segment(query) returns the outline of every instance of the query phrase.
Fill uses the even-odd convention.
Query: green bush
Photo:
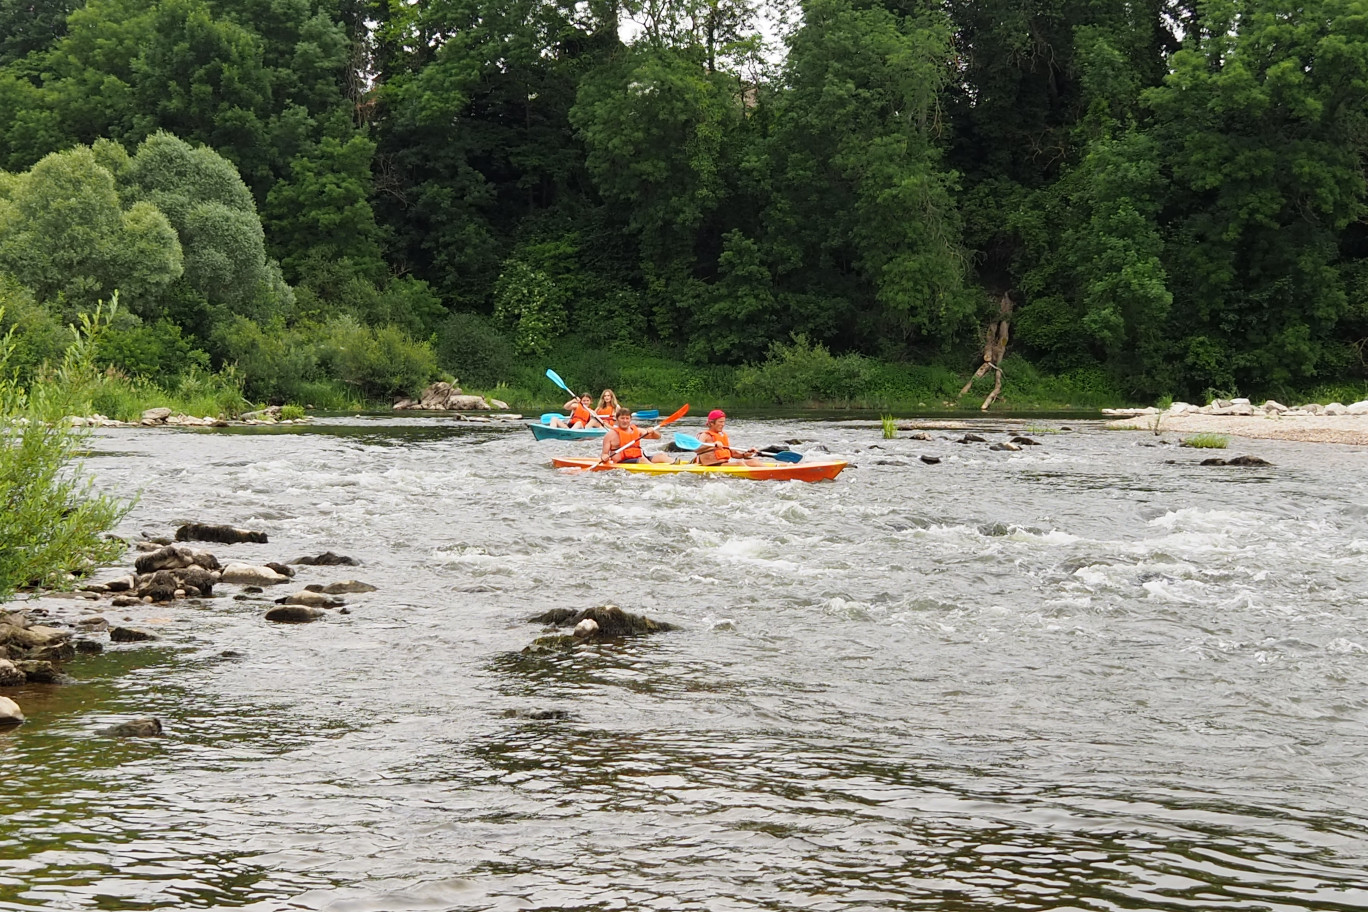
[[[456,377],[461,383],[478,388],[489,387],[510,379],[517,358],[512,342],[494,326],[489,319],[474,313],[453,313],[441,323],[435,335],[434,348],[438,367]]]
[[[780,405],[791,405],[816,402],[855,402],[868,393],[874,374],[874,363],[858,355],[833,356],[821,343],[810,343],[803,334],[793,336],[790,344],[772,343],[766,360],[761,366],[741,370],[736,386],[738,395],[752,401]]]
[[[0,274],[0,335],[13,331],[7,367],[23,381],[30,380],[44,363],[57,364],[71,341],[71,334],[48,308],[36,303],[28,289],[6,274]]]
[[[341,316],[322,327],[320,334],[320,364],[328,375],[356,388],[362,397],[369,400],[416,393],[437,374],[437,363],[430,344],[425,341],[416,341],[395,326],[384,326],[377,329],[361,325],[353,317]]]
[[[302,330],[286,328],[282,320],[273,320],[264,327],[245,317],[236,316],[217,327],[214,340],[223,349],[226,361],[236,365],[236,375],[240,377],[246,391],[253,399],[278,402],[299,401],[303,384],[318,377],[320,369],[316,342]]]
[[[124,514],[129,506],[112,498],[92,494],[89,482],[76,460],[84,445],[86,434],[62,421],[82,403],[72,403],[65,380],[92,376],[94,344],[91,333],[76,339],[52,379],[35,381],[26,393],[15,384],[8,362],[15,349],[12,332],[0,339],[0,507],[0,602],[8,598],[20,587],[61,583],[66,573],[81,573],[116,558],[125,545],[103,536]]]
[[[101,335],[96,354],[99,363],[112,365],[125,373],[164,383],[188,370],[209,368],[208,354],[193,347],[190,341],[182,336],[181,328],[168,320],[163,319],[149,324],[141,324],[128,327],[111,327]]]

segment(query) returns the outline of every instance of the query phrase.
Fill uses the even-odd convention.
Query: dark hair
[[[630,417],[632,413],[630,409],[624,406],[618,408],[615,414],[615,417],[620,417],[624,415],[624,414]]]

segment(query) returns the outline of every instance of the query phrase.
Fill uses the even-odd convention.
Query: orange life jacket
[[[706,443],[715,443],[716,447],[712,451],[713,458],[719,462],[727,461],[733,456],[729,444],[728,435],[724,432],[715,432],[706,428],[699,437]]]
[[[616,406],[606,405],[597,409],[595,413],[601,417],[610,418],[615,417],[616,411]]]
[[[618,438],[618,443],[612,459],[618,462],[643,457],[643,452],[639,442],[644,432],[638,427],[633,425],[627,429],[615,428]]]
[[[587,427],[590,423],[592,419],[592,413],[581,404],[577,403],[574,407],[567,423],[572,424],[578,422]]]

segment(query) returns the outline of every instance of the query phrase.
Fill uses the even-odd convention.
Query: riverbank
[[[1211,433],[1248,438],[1368,446],[1368,400],[1346,405],[1338,403],[1305,405],[1290,408],[1271,401],[1256,407],[1247,400],[1216,400],[1203,408],[1177,402],[1167,409],[1105,410],[1104,414],[1122,416],[1108,422],[1107,427],[1123,430],[1144,430],[1158,434],[1169,433],[1188,434]]]

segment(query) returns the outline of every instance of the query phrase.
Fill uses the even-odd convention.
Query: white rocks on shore
[[[1170,416],[1175,417],[1203,415],[1241,417],[1291,418],[1306,417],[1326,417],[1368,415],[1368,400],[1363,400],[1347,405],[1336,402],[1323,405],[1314,403],[1288,407],[1274,400],[1266,400],[1262,405],[1254,406],[1249,399],[1237,398],[1228,400],[1217,399],[1202,407],[1183,402],[1173,402],[1166,411],[1155,407],[1124,409],[1104,409],[1103,413],[1111,417],[1126,418],[1153,416]]]

